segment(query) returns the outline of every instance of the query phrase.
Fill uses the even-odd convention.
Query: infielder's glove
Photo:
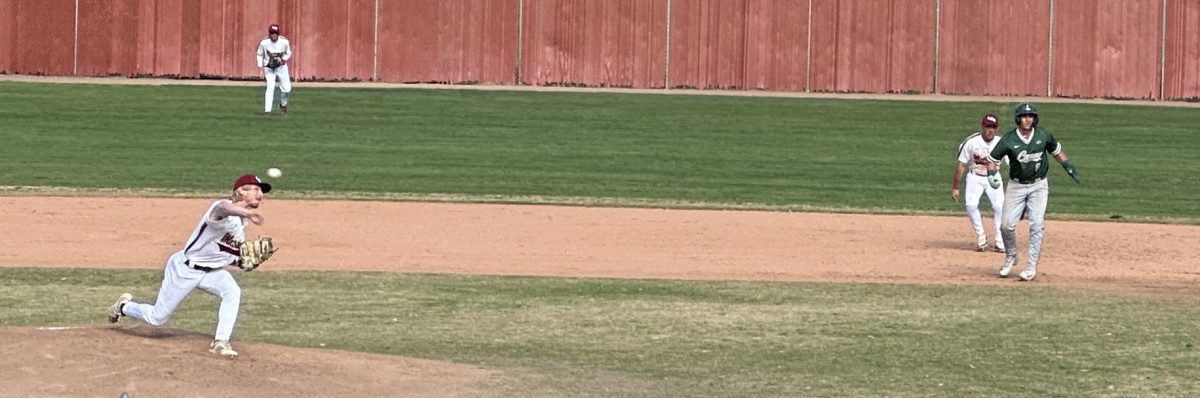
[[[260,238],[246,241],[241,244],[240,248],[240,257],[238,266],[247,272],[254,270],[260,265],[271,257],[274,252],[278,250],[270,237],[260,237]]]
[[[990,187],[994,189],[1000,188],[1002,184],[1002,180],[1001,176],[999,172],[992,170],[994,171],[989,171],[987,178]]]
[[[283,59],[281,54],[273,53],[269,53],[269,59],[266,66],[271,69],[275,69],[282,65],[283,65]]]

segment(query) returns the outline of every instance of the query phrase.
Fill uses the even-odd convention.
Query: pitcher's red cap
[[[233,189],[236,190],[242,186],[251,184],[258,185],[263,193],[269,193],[273,187],[268,183],[264,182],[256,176],[252,174],[247,174],[240,177],[235,181]]]
[[[989,113],[982,118],[981,123],[982,127],[998,127],[998,118],[995,114]]]
[[[280,27],[277,25],[273,24],[269,26],[268,31],[269,34],[278,34],[280,31]]]

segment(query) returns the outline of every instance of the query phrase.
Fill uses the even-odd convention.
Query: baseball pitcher
[[[1035,106],[1030,103],[1022,103],[1015,108],[1014,117],[1017,127],[1003,135],[989,155],[989,161],[998,164],[1003,158],[1009,161],[1009,183],[1006,188],[1001,231],[1006,250],[1004,263],[999,271],[999,277],[1007,277],[1017,261],[1017,249],[1015,243],[1015,229],[1023,213],[1029,221],[1030,234],[1027,267],[1018,275],[1021,281],[1030,281],[1035,278],[1044,234],[1045,211],[1047,207],[1049,188],[1047,178],[1049,157],[1056,159],[1075,182],[1080,183],[1079,174],[1058,141],[1049,131],[1038,127],[1039,116]]]
[[[123,293],[107,312],[109,322],[115,323],[126,315],[156,326],[165,324],[184,299],[196,288],[220,298],[217,324],[210,352],[224,357],[235,358],[238,354],[229,343],[240,308],[241,289],[226,266],[237,266],[249,272],[270,258],[276,249],[270,237],[246,240],[244,231],[246,220],[260,226],[264,220],[258,209],[266,193],[271,191],[271,185],[252,175],[244,175],[235,181],[232,197],[212,202],[197,224],[183,248],[169,257],[165,265],[163,278],[156,301],[152,304],[134,302],[131,293]]]
[[[280,111],[286,115],[288,111],[288,105],[291,89],[291,84],[287,65],[292,55],[290,44],[287,38],[280,35],[280,26],[272,24],[268,29],[268,37],[260,41],[256,54],[258,68],[262,68],[267,84],[266,88],[264,114],[269,116],[272,110],[276,80],[279,82],[280,94]]]

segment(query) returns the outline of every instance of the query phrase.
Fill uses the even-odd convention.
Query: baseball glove
[[[266,66],[271,69],[275,69],[284,64],[283,63],[282,55],[277,53],[269,53],[269,59]]]
[[[246,241],[241,244],[240,248],[240,259],[238,266],[247,272],[252,271],[264,262],[268,260],[278,248],[273,243],[271,237],[260,237],[260,238]]]
[[[988,173],[987,180],[990,187],[994,189],[1000,188],[1002,184],[1002,180],[1001,176],[998,172],[992,171]]]

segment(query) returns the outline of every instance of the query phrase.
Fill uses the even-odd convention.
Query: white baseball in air
[[[272,178],[278,178],[282,176],[282,172],[280,169],[276,168],[269,168],[267,171],[267,175]]]

